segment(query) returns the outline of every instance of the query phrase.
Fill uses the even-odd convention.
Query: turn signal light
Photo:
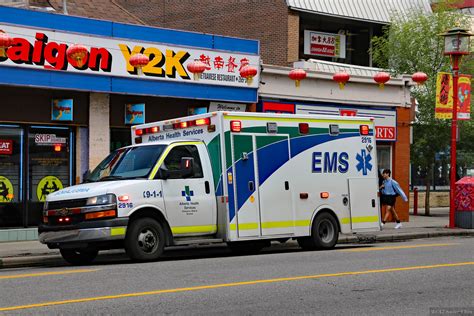
[[[369,135],[369,126],[367,125],[360,125],[360,134],[363,135]]]
[[[322,199],[326,199],[329,198],[329,192],[322,192],[321,191],[320,196]]]
[[[116,211],[114,210],[107,210],[109,211],[105,211],[88,213],[85,214],[85,218],[86,220],[102,218],[111,217],[115,217],[116,215]]]
[[[302,134],[308,134],[309,132],[309,124],[307,123],[299,123],[299,133]]]
[[[230,127],[232,132],[239,132],[241,131],[242,125],[241,121],[237,120],[231,120],[230,123]]]

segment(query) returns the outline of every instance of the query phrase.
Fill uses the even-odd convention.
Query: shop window
[[[117,149],[127,146],[131,145],[131,129],[129,128],[111,128],[111,133],[110,135],[111,139],[110,148],[110,152],[112,152]]]
[[[23,226],[23,208],[22,204],[23,196],[22,167],[21,165],[23,157],[22,149],[23,145],[23,133],[22,129],[15,127],[6,127],[0,127],[0,227],[16,227]]]
[[[383,169],[392,169],[391,156],[391,146],[382,145],[378,145],[377,149],[378,169],[381,173]]]

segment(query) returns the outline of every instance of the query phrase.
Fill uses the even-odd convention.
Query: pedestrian
[[[406,203],[408,198],[401,188],[397,181],[391,178],[391,173],[390,169],[384,169],[382,173],[383,181],[382,185],[380,187],[382,195],[381,196],[381,204],[386,206],[386,212],[383,220],[381,225],[382,229],[388,219],[390,213],[392,213],[397,223],[394,229],[398,229],[402,227],[402,225],[398,216],[395,209],[395,204],[396,198],[399,194]]]

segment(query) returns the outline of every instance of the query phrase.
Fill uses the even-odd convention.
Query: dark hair
[[[382,173],[383,174],[388,174],[389,178],[391,175],[391,170],[389,169],[384,169]]]

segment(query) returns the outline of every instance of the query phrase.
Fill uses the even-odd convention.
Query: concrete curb
[[[403,241],[415,239],[435,238],[439,237],[456,236],[474,236],[474,230],[459,230],[455,231],[446,231],[424,232],[414,232],[400,233],[389,235],[363,234],[347,236],[340,236],[338,244],[363,244],[383,242],[390,242]],[[52,253],[51,254],[29,255],[7,257],[5,258],[0,258],[0,269],[11,268],[16,268],[47,265],[56,264],[61,265],[66,264],[59,253]]]

